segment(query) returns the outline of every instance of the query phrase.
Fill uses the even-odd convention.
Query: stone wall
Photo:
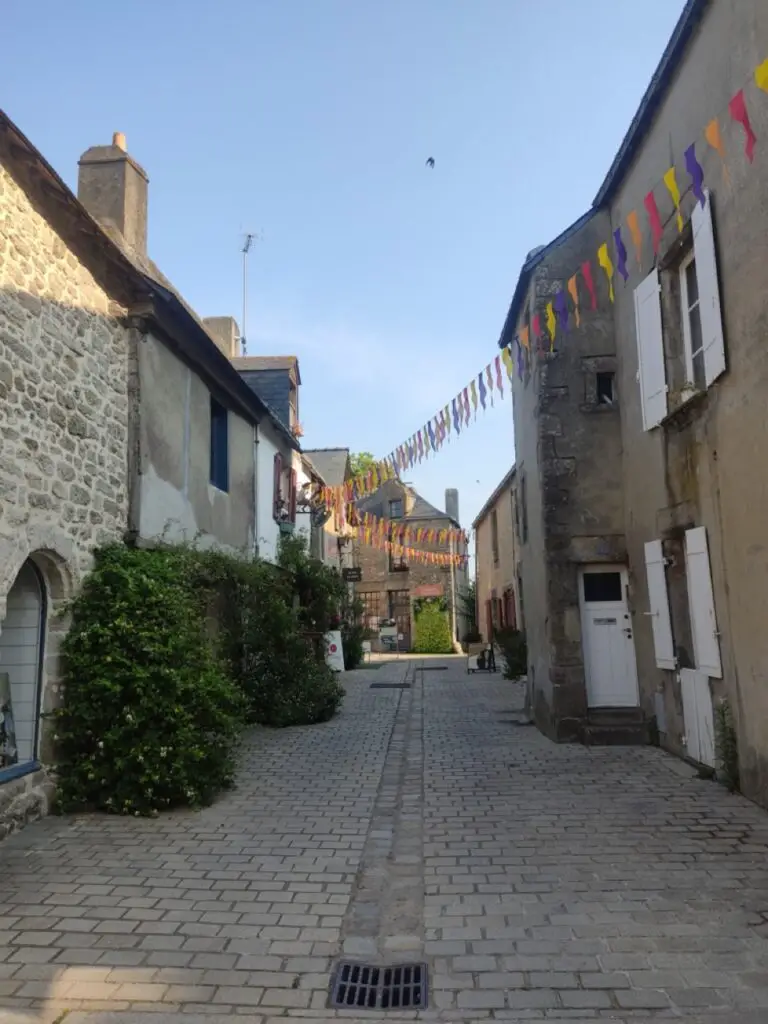
[[[46,632],[41,704],[46,711],[56,704],[59,674],[58,649],[66,624],[56,616],[90,566],[92,548],[120,538],[127,526],[128,372],[128,330],[119,321],[126,309],[116,304],[86,265],[82,242],[69,230],[58,206],[48,218],[49,199],[38,193],[0,146],[0,472],[0,630],[8,592],[24,560],[33,557],[46,582],[49,628]],[[43,772],[8,784],[24,803],[23,819],[45,811],[48,797],[33,791],[45,781]],[[0,786],[0,833],[19,818],[18,804],[7,795],[12,791]]]

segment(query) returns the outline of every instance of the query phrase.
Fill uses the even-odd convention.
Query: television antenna
[[[247,232],[244,237],[244,241],[241,249],[243,265],[242,321],[241,334],[241,348],[243,357],[247,354],[247,302],[248,280],[248,258],[251,247],[254,240],[259,241],[263,240],[263,233]]]

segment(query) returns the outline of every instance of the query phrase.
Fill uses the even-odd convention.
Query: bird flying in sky
[[[435,161],[433,157],[429,157],[426,161],[426,166],[430,168],[434,168],[435,164]]]

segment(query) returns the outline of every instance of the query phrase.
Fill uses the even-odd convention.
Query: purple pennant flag
[[[691,177],[692,185],[692,191],[703,208],[706,203],[706,199],[703,188],[704,176],[704,171],[697,158],[694,143],[689,146],[685,153],[685,160],[686,168]]]
[[[553,307],[557,315],[560,327],[565,334],[568,329],[568,323],[569,311],[567,297],[565,291],[561,289],[556,295],[553,303]]]
[[[487,389],[483,377],[482,370],[478,375],[478,388],[480,403],[484,411],[486,408],[486,401]]]
[[[621,233],[621,229],[617,228],[613,233],[617,259],[617,268],[626,284],[629,276],[627,265],[627,251]]]
[[[436,440],[434,431],[432,421],[430,421],[427,426],[428,433],[432,450],[436,450]]]
[[[457,434],[460,434],[460,425],[456,402],[456,397],[452,401],[452,408],[454,427]]]

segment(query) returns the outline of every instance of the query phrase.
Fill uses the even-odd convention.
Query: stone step
[[[640,708],[598,708],[589,710],[587,720],[584,726],[583,740],[586,745],[621,746],[647,745],[652,743],[652,722],[647,719]]]

